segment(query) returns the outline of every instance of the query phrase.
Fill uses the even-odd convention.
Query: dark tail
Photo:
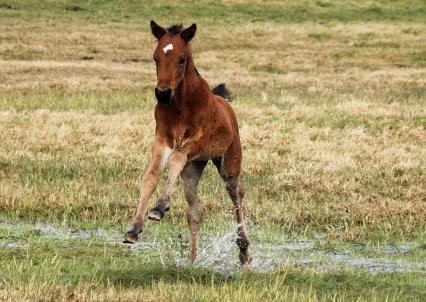
[[[212,89],[213,94],[217,95],[222,97],[229,102],[231,102],[231,96],[230,91],[225,87],[225,83],[224,85],[223,83],[218,85]]]

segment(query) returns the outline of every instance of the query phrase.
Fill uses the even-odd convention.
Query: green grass
[[[0,9],[0,17],[7,18],[11,21],[39,19],[60,19],[72,22],[76,21],[93,22],[140,22],[140,20],[154,19],[170,21],[170,15],[173,15],[176,21],[194,19],[200,19],[211,24],[217,21],[227,24],[239,24],[249,22],[265,22],[265,21],[298,23],[305,22],[357,22],[374,21],[393,22],[404,21],[424,23],[426,11],[424,2],[420,0],[412,1],[378,1],[374,2],[368,1],[273,1],[264,3],[245,4],[210,1],[180,1],[179,4],[166,1],[157,1],[154,5],[148,1],[69,1],[27,1],[23,2],[10,0],[8,4],[12,5],[13,9]],[[75,12],[64,9],[70,6],[77,6],[83,9]]]
[[[15,1],[1,1],[0,15],[0,300],[163,301],[422,301],[426,299],[424,265],[426,261],[425,145],[426,115],[425,63],[426,5],[423,1],[202,1]],[[174,189],[172,209],[160,224],[148,223],[137,250],[119,243],[137,206],[138,186],[149,163],[155,123],[153,119],[155,74],[152,58],[155,42],[148,29],[151,18],[166,26],[175,22],[198,23],[198,30],[192,45],[197,68],[212,86],[225,81],[233,93],[233,107],[238,115],[244,155],[243,174],[246,190],[244,209],[256,259],[280,263],[264,272],[256,264],[253,269],[237,269],[237,246],[217,262],[229,265],[230,273],[223,273],[215,264],[206,267],[189,265],[188,232],[185,221],[186,204],[179,181]],[[198,189],[206,211],[202,231],[202,247],[217,243],[234,228],[234,213],[222,181],[210,163]],[[390,266],[416,264],[422,271],[410,269],[387,272],[370,265],[370,271],[359,265],[329,265],[334,256],[350,256],[353,261],[386,261]],[[295,250],[282,247],[297,242],[312,244],[310,248]],[[49,228],[65,228],[68,234],[51,235]],[[101,227],[113,234],[106,239],[96,234]],[[151,201],[155,202],[164,181],[164,176]],[[81,11],[66,11],[65,6],[81,6]],[[78,233],[89,234],[87,238],[72,238]],[[300,259],[313,260],[313,264],[301,264]],[[262,254],[267,245],[275,248]],[[183,265],[176,265],[177,254]]]
[[[94,91],[90,91],[79,93],[61,90],[52,90],[49,92],[44,91],[40,92],[36,91],[30,94],[26,93],[17,93],[13,92],[3,94],[0,100],[0,107],[4,110],[12,109],[18,111],[46,109],[65,111],[74,110],[80,111],[85,110],[92,110],[98,113],[105,114],[109,114],[126,111],[127,112],[136,112],[142,110],[147,110],[152,109],[153,102],[152,101],[153,93],[152,89],[146,89],[134,91],[118,91],[106,93],[101,93]]]
[[[269,273],[263,273],[249,270],[235,271],[230,275],[224,275],[209,269],[187,266],[177,266],[170,249],[179,250],[178,245],[169,246],[165,239],[159,249],[147,248],[142,251],[127,248],[118,244],[100,242],[94,238],[86,240],[72,239],[48,239],[39,232],[23,232],[22,237],[8,236],[2,231],[2,239],[19,239],[26,243],[26,247],[0,249],[0,267],[2,274],[2,290],[21,298],[38,299],[43,295],[43,300],[66,300],[79,297],[91,300],[105,299],[109,300],[120,295],[125,301],[134,298],[174,301],[190,300],[211,301],[223,300],[228,301],[239,300],[266,299],[273,301],[285,299],[293,301],[306,300],[359,300],[396,301],[403,299],[420,302],[426,294],[424,287],[425,275],[417,273],[378,273],[372,274],[364,270],[348,270],[344,269],[319,272],[311,269],[288,265]],[[145,236],[175,236],[177,232],[168,226],[163,232],[150,228]],[[10,229],[16,233],[19,227]],[[14,289],[20,289],[18,294]]]

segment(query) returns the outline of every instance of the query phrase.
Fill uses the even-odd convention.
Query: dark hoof
[[[164,213],[161,212],[156,210],[151,210],[148,214],[148,219],[156,221],[162,221],[160,220],[164,217]]]
[[[159,221],[164,217],[165,213],[166,212],[170,209],[169,208],[168,206],[163,204],[163,199],[165,200],[169,200],[166,202],[170,202],[170,200],[167,196],[167,199],[165,198],[160,199],[159,204],[149,212],[148,217],[148,219],[152,220]]]
[[[252,257],[250,256],[248,252],[248,248],[250,244],[249,240],[245,238],[239,237],[236,240],[237,246],[239,247],[240,251],[239,258],[242,265],[245,265],[250,264],[251,260],[252,262]]]
[[[247,251],[250,244],[249,240],[245,238],[241,237],[239,237],[236,239],[236,243],[238,247],[239,247],[241,251]]]
[[[240,262],[242,266],[249,265],[251,263],[252,259],[252,258],[247,251],[245,252],[240,252],[239,256]]]
[[[137,241],[138,237],[138,234],[136,232],[132,231],[128,231],[125,235],[124,238],[123,243],[128,243],[133,244]]]

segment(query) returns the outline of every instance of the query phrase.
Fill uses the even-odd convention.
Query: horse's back
[[[214,95],[215,104],[218,110],[217,111],[217,115],[221,117],[218,118],[225,120],[229,123],[232,128],[232,131],[236,132],[238,135],[238,125],[236,115],[234,110],[226,99],[219,95]]]

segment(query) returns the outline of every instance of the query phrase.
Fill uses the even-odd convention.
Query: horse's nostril
[[[166,90],[161,90],[157,88],[155,88],[155,95],[159,103],[168,104],[170,103],[172,96],[172,91],[170,88]]]

